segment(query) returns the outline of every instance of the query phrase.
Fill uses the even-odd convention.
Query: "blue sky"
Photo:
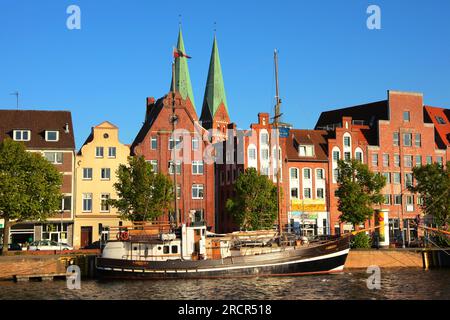
[[[122,143],[131,143],[143,122],[146,96],[160,97],[168,92],[171,78],[171,51],[176,42],[180,13],[187,54],[192,56],[189,65],[198,115],[203,99],[215,22],[230,115],[240,128],[246,128],[257,119],[257,112],[272,112],[275,92],[273,64],[273,49],[279,49],[280,89],[284,119],[298,128],[313,128],[320,113],[325,110],[385,99],[387,89],[424,92],[425,104],[450,108],[450,0],[412,1],[351,0],[347,1],[273,1],[253,0],[227,1],[71,0],[0,0],[0,108],[15,108],[15,97],[9,93],[19,90],[22,109],[72,110],[78,149],[89,134],[92,126],[107,120],[119,126]],[[381,30],[370,30],[366,27],[367,7],[376,3],[381,9]],[[67,8],[72,3],[81,8],[81,30],[70,30],[66,28]]]

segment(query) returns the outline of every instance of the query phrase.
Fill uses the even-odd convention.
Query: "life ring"
[[[129,233],[126,231],[125,231],[121,233],[120,236],[120,237],[122,241],[126,241],[129,240]]]

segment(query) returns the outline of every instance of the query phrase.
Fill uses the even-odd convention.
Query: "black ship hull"
[[[253,255],[246,255],[214,260],[198,260],[194,261],[188,260],[150,261],[129,260],[97,258],[96,263],[97,274],[101,277],[124,279],[169,279],[192,278],[215,278],[238,277],[271,276],[291,276],[339,272],[343,270],[347,255],[349,251],[349,237],[344,237],[333,241],[329,241],[319,245],[312,245],[307,247],[287,248],[283,251]]]

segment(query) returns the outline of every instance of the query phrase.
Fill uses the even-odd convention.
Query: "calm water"
[[[0,282],[0,299],[285,299],[322,299],[326,300],[333,299],[443,299],[450,300],[450,269],[446,269],[426,271],[419,269],[404,269],[400,270],[381,270],[381,290],[369,290],[366,285],[366,280],[369,275],[363,271],[351,272],[345,272],[341,274],[278,278],[262,278],[211,280],[158,280],[136,281],[110,281],[86,280],[82,281],[80,290],[68,290],[64,280],[40,282],[28,282],[16,283],[8,281]]]

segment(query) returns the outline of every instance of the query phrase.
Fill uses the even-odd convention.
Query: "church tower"
[[[222,140],[226,138],[226,131],[230,120],[228,112],[228,107],[224,85],[220,60],[216,37],[214,34],[214,38],[209,68],[204,98],[200,119],[202,126],[206,129],[215,129],[219,132],[215,132],[216,139],[213,140]]]

